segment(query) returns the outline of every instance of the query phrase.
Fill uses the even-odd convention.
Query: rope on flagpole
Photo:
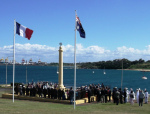
[[[75,12],[75,37],[74,50],[74,110],[76,105],[76,104],[75,100],[76,102],[76,9]]]
[[[13,46],[14,44],[13,49],[13,103],[14,101],[14,84],[15,72],[15,40],[16,28],[16,21],[14,19],[14,42]]]

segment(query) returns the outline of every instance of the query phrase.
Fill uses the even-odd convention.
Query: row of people
[[[134,93],[133,94],[134,98],[133,100],[135,99],[135,95],[134,92],[126,90],[128,89],[126,87],[123,91],[120,89],[114,88],[112,92],[111,93],[111,89],[109,87],[105,87],[102,83],[102,87],[99,83],[98,85],[90,84],[88,88],[88,86],[82,86],[76,90],[76,100],[81,99],[87,97],[88,97],[89,100],[88,100],[90,104],[90,97],[93,96],[97,96],[97,102],[106,103],[111,101],[111,96],[112,98],[114,103],[118,104],[119,103],[133,102],[131,100],[130,94]],[[71,104],[73,102],[74,92],[72,88],[69,89],[71,90],[66,89],[66,91],[64,90],[57,89],[58,86],[59,85],[50,83],[52,84],[38,82],[37,84],[34,83],[30,84],[26,87],[26,89],[24,85],[17,85],[15,88],[15,90],[16,94],[20,93],[20,95],[32,96],[36,96],[38,94],[39,98],[40,97],[44,97],[42,96],[43,94],[45,99],[47,97],[53,99],[61,99],[65,100],[66,99],[70,99]],[[148,92],[145,94],[147,94],[145,98],[146,101],[144,102],[148,102]],[[136,98],[138,95],[138,93],[136,93]]]

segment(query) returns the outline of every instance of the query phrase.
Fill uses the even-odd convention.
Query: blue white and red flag
[[[33,30],[30,29],[22,25],[17,22],[16,23],[16,33],[21,36],[27,38],[28,38],[29,41],[32,35],[33,31]]]

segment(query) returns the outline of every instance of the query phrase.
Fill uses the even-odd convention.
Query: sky
[[[13,60],[13,51],[14,29],[14,19],[19,23],[24,26],[28,27],[34,31],[30,40],[22,37],[16,34],[15,37],[15,58],[17,62],[21,62],[23,58],[28,61],[32,57],[33,62],[37,62],[39,59],[43,62],[58,62],[58,57],[59,43],[62,42],[63,52],[63,61],[66,63],[74,63],[74,55],[75,33],[75,10],[76,10],[86,34],[86,38],[81,38],[78,31],[76,33],[76,62],[92,62],[103,61],[126,58],[132,61],[134,60],[138,60],[141,58],[145,60],[150,60],[150,6],[149,8],[150,0],[84,0],[0,0],[0,59],[9,57],[9,60]]]

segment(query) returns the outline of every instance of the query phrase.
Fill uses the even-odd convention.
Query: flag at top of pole
[[[14,89],[15,75],[15,34],[17,34],[23,37],[28,38],[29,41],[32,35],[33,32],[34,31],[22,25],[15,21],[17,20],[14,20],[14,21],[14,37],[13,50],[13,103],[14,101]]]
[[[79,31],[80,37],[85,38],[85,32],[80,21],[79,17],[76,15],[76,29]]]
[[[30,29],[22,25],[17,22],[16,23],[16,33],[21,36],[27,38],[28,38],[29,41],[32,35],[33,31],[33,30]]]
[[[76,9],[75,11],[75,36],[74,49],[74,108],[75,110],[76,102],[76,30],[78,30],[80,35],[80,37],[85,38],[85,32],[79,19],[79,18],[76,13]]]

